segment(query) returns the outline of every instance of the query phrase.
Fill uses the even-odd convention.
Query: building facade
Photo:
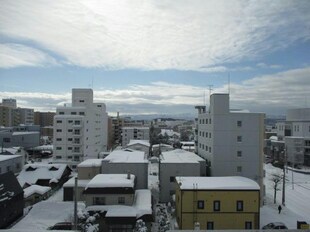
[[[82,161],[89,158],[97,158],[100,152],[107,150],[107,142],[108,130],[107,132],[108,117],[106,111],[106,107],[104,103],[93,103],[93,91],[90,89],[72,89],[72,106],[68,107],[66,106],[57,108],[55,117],[54,118],[54,148],[53,155],[56,162],[61,162],[68,163],[71,167],[76,168],[76,165]]]
[[[262,113],[250,113],[246,111],[236,110],[230,110],[229,101],[229,94],[212,94],[210,97],[210,106],[208,111],[205,107],[199,107],[197,126],[196,130],[197,134],[196,138],[197,150],[198,155],[206,159],[209,167],[209,174],[212,176],[244,176],[256,181],[262,188],[263,184],[263,160],[264,126],[264,119],[265,115]]]
[[[254,181],[244,177],[185,177],[176,177],[176,219],[180,230],[192,230],[196,227],[202,230],[226,230],[259,229],[260,222],[259,218],[260,212],[260,186]]]
[[[122,130],[122,146],[125,147],[130,141],[131,140],[149,140],[149,127],[123,127]]]
[[[175,193],[175,176],[206,176],[206,164],[205,160],[193,153],[180,149],[170,151],[164,152],[163,151],[160,157],[159,170],[159,181],[160,191],[159,202],[167,202],[172,201],[173,197],[172,197]]]

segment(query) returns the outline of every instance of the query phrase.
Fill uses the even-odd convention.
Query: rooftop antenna
[[[206,91],[204,90],[203,103],[203,105],[206,105]]]
[[[228,93],[230,96],[230,72],[228,72]]]
[[[209,89],[209,99],[211,94],[211,93],[213,89],[212,90],[213,85],[208,85]]]

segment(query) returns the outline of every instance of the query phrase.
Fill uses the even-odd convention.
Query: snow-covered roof
[[[3,148],[0,150],[6,151],[14,155],[19,152],[22,148],[20,147],[12,147],[8,148]]]
[[[35,193],[40,194],[38,195],[42,195],[51,190],[51,187],[47,187],[38,185],[32,185],[24,189],[24,198],[27,198]]]
[[[139,144],[149,147],[150,147],[150,145],[149,140],[130,140],[130,141],[127,145],[127,147],[134,145]]]
[[[78,167],[101,167],[102,165],[102,160],[104,159],[88,159],[86,160],[85,160],[79,164],[78,163]]]
[[[0,155],[0,162],[3,161],[13,159],[20,157],[23,157],[20,155]]]
[[[137,218],[139,218],[144,215],[148,214],[152,214],[152,203],[151,191],[148,189],[141,189],[135,191],[135,200],[133,205],[137,210]]]
[[[75,185],[75,177],[70,178],[66,183],[64,183],[63,187],[74,187]],[[84,180],[78,179],[78,184],[77,182],[78,187],[82,187],[85,188],[90,181],[90,179],[86,179]]]
[[[250,111],[246,109],[230,109],[230,113],[250,113]]]
[[[124,127],[122,128],[123,130],[126,129],[130,130],[131,129],[147,130],[149,130],[149,127],[134,126],[133,126],[131,127]]]
[[[36,184],[36,183],[39,179],[43,179],[48,180],[55,179],[59,180],[63,174],[67,166],[66,164],[50,164],[37,163],[33,164],[29,164],[25,165],[23,169],[20,173],[17,178],[22,187],[25,183],[32,184]]]
[[[162,147],[173,148],[173,146],[166,144],[156,144],[152,145],[152,148],[157,148]]]
[[[149,189],[144,189],[142,190],[136,190],[135,193],[135,198],[134,202],[132,206],[120,205],[95,205],[87,207],[88,212],[89,211],[99,211],[103,212],[105,211],[107,212],[105,216],[106,217],[134,217],[138,219],[139,218],[145,215],[152,215],[151,193]]]
[[[181,134],[170,129],[161,129],[160,135],[161,134],[163,137],[166,133],[169,137],[171,137],[175,135],[179,137],[180,135]]]
[[[86,185],[85,189],[92,188],[112,188],[123,187],[134,188],[134,184],[135,176],[136,175],[130,174],[130,179],[127,178],[127,174],[98,174]]]
[[[200,161],[204,161],[203,159],[192,152],[187,151],[180,149],[175,149],[175,150],[164,152],[162,152],[161,159],[160,163],[196,163]]]
[[[188,189],[187,190],[197,189],[204,190],[259,190],[260,188],[258,184],[254,181],[248,178],[239,176],[228,176],[226,177],[176,177],[176,181],[182,190]]]
[[[40,146],[35,147],[31,150],[53,150],[53,145],[42,145]]]
[[[269,136],[271,137],[268,139],[273,140],[277,141],[278,139],[278,137],[276,136]]]
[[[103,161],[109,162],[112,163],[146,163],[148,162],[146,158],[145,157],[145,153],[141,151],[136,151],[128,149],[124,149],[126,150],[115,150],[108,155]]]
[[[194,146],[195,144],[195,142],[193,141],[181,141],[180,143],[185,146]]]
[[[35,134],[39,134],[39,132],[37,131],[30,131],[26,132],[13,132],[12,134],[13,136],[20,135],[28,135]]]

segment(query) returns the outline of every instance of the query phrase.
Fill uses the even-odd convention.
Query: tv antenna
[[[212,90],[213,85],[208,85],[209,89],[208,87],[209,91],[209,99],[211,94],[211,93],[213,89]]]

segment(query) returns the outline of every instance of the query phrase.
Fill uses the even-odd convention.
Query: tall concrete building
[[[291,109],[287,111],[286,120],[285,122],[281,122],[277,124],[277,134],[280,140],[284,140],[285,142],[287,161],[291,166],[299,165],[303,165],[310,166],[310,108],[301,108],[299,109]]]
[[[30,125],[34,124],[34,110],[29,108],[17,108],[16,99],[2,99],[2,103],[0,106],[0,126],[4,126],[9,127],[14,126],[18,126],[19,124]]]
[[[54,148],[53,155],[56,162],[61,162],[68,163],[72,168],[76,168],[76,165],[82,161],[91,158],[98,158],[100,152],[107,150],[107,132],[108,116],[106,112],[106,107],[104,103],[93,103],[93,93],[92,89],[72,89],[72,106],[57,107],[54,119]]]
[[[149,140],[149,127],[123,127],[122,130],[122,146],[125,147],[128,143],[129,145],[130,140]]]
[[[205,106],[196,107],[199,111],[196,132],[196,136],[197,154],[207,160],[207,164],[209,168],[209,173],[212,176],[244,176],[256,181],[263,188],[263,153],[264,131],[264,119],[265,115],[262,113],[250,113],[246,111],[236,110],[231,110],[229,104],[229,94],[212,94],[210,97],[210,106],[208,111]]]

